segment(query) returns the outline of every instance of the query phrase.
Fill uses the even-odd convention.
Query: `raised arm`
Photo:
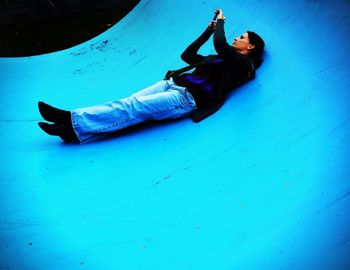
[[[205,31],[201,34],[199,38],[196,39],[193,43],[189,45],[181,55],[181,59],[185,61],[186,63],[191,64],[197,63],[201,61],[205,58],[203,55],[198,54],[198,51],[202,45],[206,42],[207,42],[210,37],[214,32],[213,28],[209,26],[208,26]]]
[[[240,55],[232,46],[228,44],[225,36],[224,25],[224,16],[219,14],[219,16],[216,25],[214,35],[214,45],[215,49],[218,54],[223,60],[227,62],[231,62],[239,59]]]

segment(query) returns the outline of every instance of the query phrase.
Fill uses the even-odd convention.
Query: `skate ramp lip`
[[[2,156],[0,201],[3,206],[0,227],[0,234],[5,244],[0,256],[0,268],[23,269],[74,269],[84,266],[94,269],[236,269],[316,268],[340,269],[350,265],[346,255],[349,251],[349,197],[347,160],[349,129],[349,84],[347,63],[349,35],[346,27],[350,21],[348,1],[258,1],[220,1],[226,17],[225,28],[228,41],[247,30],[257,31],[266,40],[265,60],[255,80],[234,91],[220,111],[197,125],[189,119],[147,126],[104,140],[82,146],[60,143],[58,139],[44,135],[35,124],[40,118],[36,105],[39,100],[67,109],[92,105],[127,96],[161,79],[167,70],[184,66],[179,54],[204,30],[218,5],[205,1],[143,1],[117,25],[92,40],[64,51],[34,57],[0,58],[0,81],[2,89],[1,124]],[[201,49],[202,54],[214,53],[212,42]]]

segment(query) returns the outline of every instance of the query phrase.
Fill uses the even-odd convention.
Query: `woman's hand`
[[[221,19],[225,20],[225,15],[224,17],[223,13],[221,9],[216,9],[215,11],[216,17],[217,18],[215,18],[208,24],[208,28],[213,31],[215,30],[216,26],[217,19]]]
[[[221,9],[216,9],[215,12],[215,14],[219,14],[217,15],[217,19],[221,19],[225,20],[225,15],[224,17],[223,13]]]
[[[215,30],[216,26],[216,20],[212,20],[208,25],[208,28],[213,31]]]

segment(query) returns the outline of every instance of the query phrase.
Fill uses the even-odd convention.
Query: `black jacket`
[[[198,122],[216,112],[223,104],[229,92],[233,89],[246,82],[254,76],[254,67],[252,62],[248,56],[238,53],[232,46],[227,43],[224,30],[224,20],[218,19],[216,26],[215,31],[210,30],[209,27],[202,33],[200,37],[190,44],[182,54],[181,57],[185,62],[191,65],[203,61],[204,64],[196,68],[191,74],[194,76],[199,73],[208,76],[218,70],[210,70],[210,62],[213,58],[213,56],[203,56],[197,53],[200,48],[210,37],[214,32],[214,46],[218,55],[215,57],[222,59],[218,74],[215,75],[213,79],[213,92],[214,92],[206,106],[200,106],[192,115],[193,121]],[[182,85],[181,76],[180,74],[179,78],[174,78],[175,83]],[[191,85],[185,85],[191,93]]]

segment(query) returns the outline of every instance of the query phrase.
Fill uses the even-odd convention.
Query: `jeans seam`
[[[112,127],[122,126],[120,125],[123,124],[127,124],[135,120],[135,118],[130,118],[132,119],[123,120],[107,126],[105,127],[100,128],[95,130],[86,132],[85,134],[93,134],[110,129]]]

